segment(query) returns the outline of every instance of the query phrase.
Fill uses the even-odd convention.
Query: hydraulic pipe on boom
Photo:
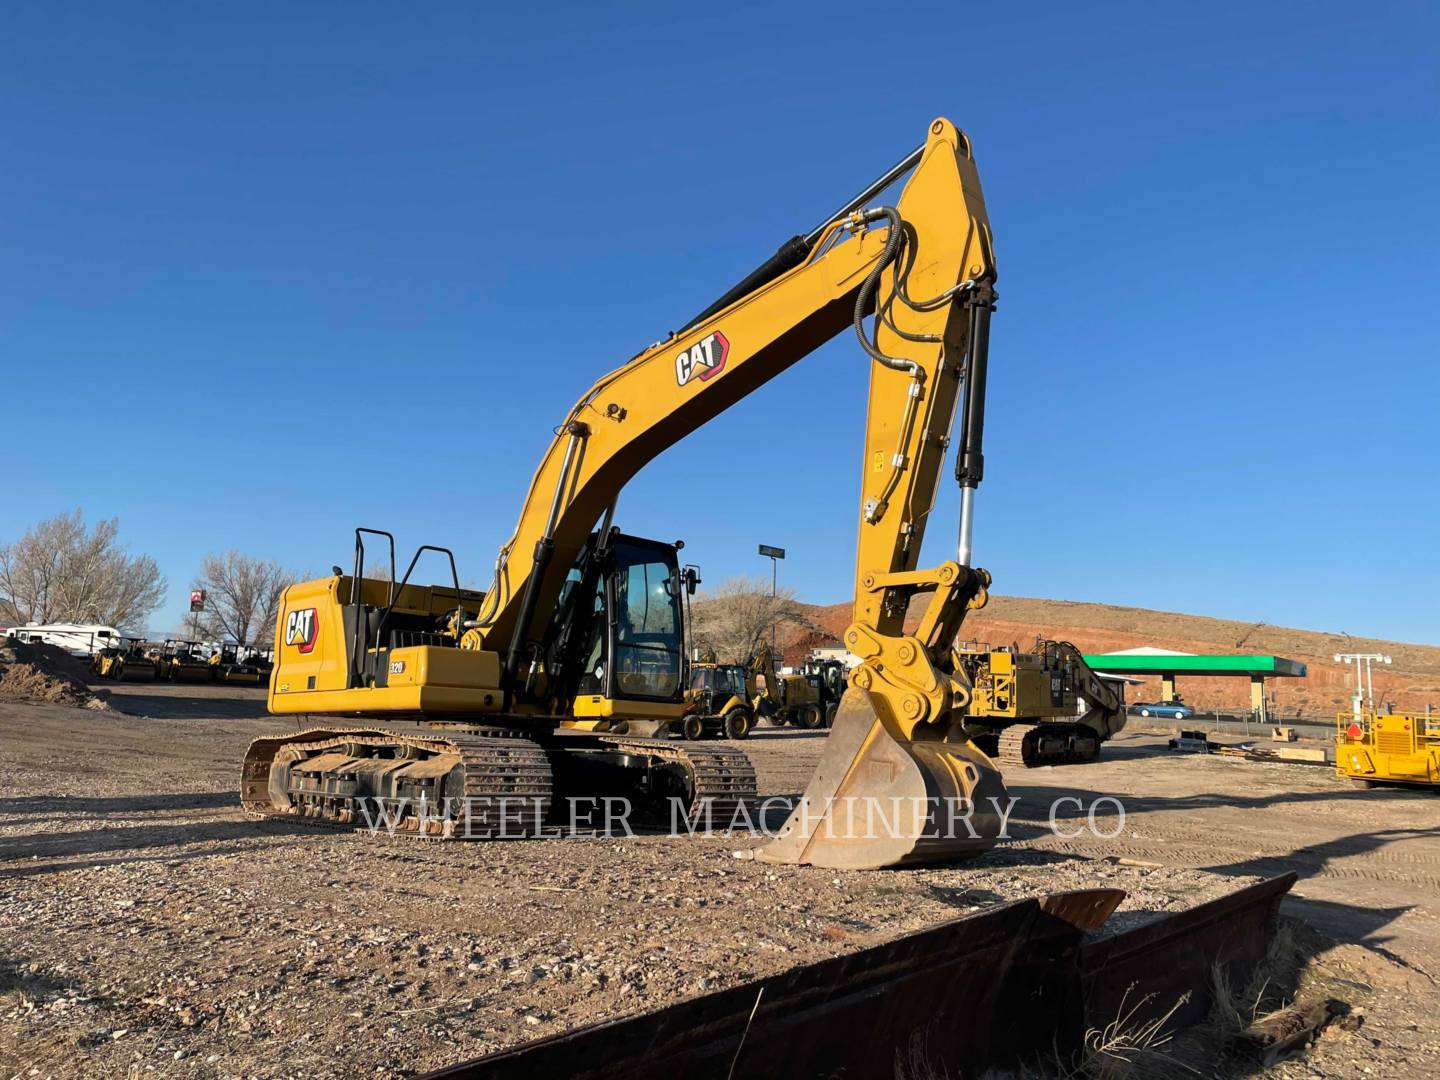
[[[804,262],[813,250],[817,241],[829,228],[855,212],[909,171],[919,162],[925,148],[922,144],[877,178],[806,234],[792,237],[780,246],[777,252],[685,324],[684,330],[688,330],[728,307],[735,302]]]

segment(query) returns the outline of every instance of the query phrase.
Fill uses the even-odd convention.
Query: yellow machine
[[[818,677],[801,674],[778,675],[768,644],[762,642],[754,652],[749,665],[752,675],[764,680],[763,689],[758,693],[751,689],[755,713],[775,726],[791,725],[808,729],[817,729],[832,721],[838,707],[838,694],[832,699],[826,692],[831,688]]]
[[[1125,727],[1126,717],[1121,686],[1097,677],[1074,644],[1039,638],[1030,653],[970,643],[958,647],[958,659],[973,683],[973,697],[965,711],[968,735],[999,761],[1002,769],[1096,761],[1102,744]]]
[[[692,741],[708,736],[721,736],[736,740],[747,738],[754,725],[754,682],[744,665],[720,663],[712,651],[691,666],[690,681],[685,697],[685,710],[679,726],[684,737]]]
[[[116,646],[108,646],[94,653],[91,659],[91,671],[96,675],[103,678],[118,679],[123,660],[124,651],[122,647]]]
[[[1356,715],[1350,712],[1341,713],[1337,719],[1336,775],[1361,785],[1394,784],[1440,787],[1440,717],[1391,713],[1383,714],[1367,709]]]
[[[268,679],[268,673],[259,662],[258,651],[252,647],[223,641],[208,659],[210,676],[214,681],[234,684],[260,686]]]
[[[203,653],[203,647],[199,642],[173,639],[169,639],[148,653],[153,661],[156,679],[180,682],[202,682],[211,680],[210,666]]]
[[[146,643],[140,638],[123,638],[120,645],[108,647],[97,652],[92,659],[92,669],[97,676],[118,681],[149,681],[157,677],[153,659],[146,654]]]
[[[826,678],[829,673],[809,669],[800,674],[778,675],[768,645],[762,642],[744,664],[720,664],[712,652],[693,665],[685,715],[680,728],[685,737],[696,740],[708,734],[722,734],[735,740],[747,737],[757,719],[763,718],[773,726],[792,725],[811,729],[827,726],[833,720],[843,688],[843,679]]]
[[[998,770],[965,733],[973,681],[951,648],[967,611],[985,604],[990,575],[969,565],[975,490],[981,480],[985,380],[995,272],[989,225],[968,137],[939,118],[920,147],[809,232],[796,238],[675,333],[598,380],[565,417],[534,475],[514,533],[499,554],[493,586],[483,594],[461,588],[450,556],[450,585],[412,585],[410,568],[389,582],[364,579],[364,531],[359,531],[353,571],[288,587],[279,616],[268,707],[276,713],[424,720],[424,731],[373,725],[297,732],[254,742],[243,767],[242,800],[250,810],[360,822],[372,803],[390,807],[404,827],[440,836],[540,830],[571,798],[621,794],[647,805],[670,798],[719,812],[756,793],[753,768],[740,750],[717,743],[681,743],[626,734],[629,725],[673,723],[684,711],[681,593],[689,587],[677,564],[677,546],[621,534],[610,522],[620,490],[645,463],[845,330],[853,328],[871,371],[860,490],[854,610],[844,643],[858,658],[816,774],[780,836],[757,854],[768,861],[860,868],[940,860],[987,851],[996,841],[1005,794]],[[920,569],[918,555],[957,414],[961,507],[957,558]],[[916,596],[929,598],[916,633],[904,632],[905,613]],[[894,205],[870,202],[908,172]]]

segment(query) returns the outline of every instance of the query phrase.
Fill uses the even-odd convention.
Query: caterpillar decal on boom
[[[985,603],[990,575],[970,565],[974,494],[984,471],[981,451],[989,325],[996,275],[989,226],[969,139],[941,118],[920,147],[808,233],[797,237],[674,334],[598,380],[563,419],[531,482],[514,534],[501,550],[492,587],[484,593],[461,589],[449,552],[450,585],[410,584],[416,559],[397,581],[390,539],[391,582],[364,579],[364,535],[358,532],[354,571],[289,587],[282,601],[268,706],[276,713],[367,717],[365,726],[257,739],[246,761],[241,796],[251,810],[357,822],[367,799],[431,810],[401,811],[406,827],[442,836],[471,831],[478,807],[482,835],[509,823],[533,832],[570,798],[611,795],[724,807],[755,793],[754,772],[744,754],[730,746],[639,738],[626,729],[674,723],[684,708],[681,575],[674,545],[623,535],[610,524],[617,498],[640,467],[850,327],[872,366],[859,507],[854,611],[844,643],[858,658],[815,777],[780,837],[758,854],[769,861],[869,868],[979,854],[995,844],[1004,789],[997,769],[965,734],[972,679],[951,648],[967,611]],[[961,507],[957,558],[926,569],[918,566],[921,543],[958,410]],[[890,825],[877,836],[843,817],[856,802],[883,804]],[[914,597],[929,598],[917,633],[904,633],[905,612]],[[373,720],[425,720],[432,729],[408,734]],[[870,205],[875,196],[909,173],[897,203]],[[946,827],[942,808],[969,807],[962,828]]]

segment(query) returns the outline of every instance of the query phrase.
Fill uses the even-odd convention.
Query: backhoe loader
[[[754,697],[756,714],[775,726],[790,725],[807,729],[818,729],[832,722],[838,707],[839,695],[833,693],[835,687],[818,676],[804,673],[784,675],[778,674],[769,646],[762,642],[756,649],[750,660],[750,669],[764,684]]]
[[[684,715],[678,728],[686,739],[695,740],[710,736],[735,740],[747,738],[754,725],[754,681],[744,664],[719,663],[713,653],[692,665]]]
[[[451,553],[425,544],[397,578],[390,534],[358,529],[353,571],[287,587],[280,608],[268,702],[272,713],[367,717],[348,729],[312,729],[256,740],[245,758],[241,799],[249,810],[360,824],[380,805],[400,827],[439,837],[540,833],[570,799],[613,796],[722,814],[756,792],[753,766],[734,746],[636,737],[631,726],[673,724],[684,708],[679,545],[625,535],[612,524],[616,500],[631,477],[649,461],[849,327],[871,368],[863,451],[853,616],[844,645],[859,658],[816,773],[780,835],[757,853],[767,861],[862,869],[982,854],[996,843],[1005,791],[997,768],[966,736],[963,710],[972,698],[972,677],[951,648],[967,611],[984,605],[991,576],[970,564],[975,493],[983,475],[982,439],[989,330],[996,276],[989,225],[969,138],[944,119],[936,119],[923,144],[808,232],[796,237],[674,333],[599,379],[563,419],[531,482],[514,534],[499,552],[492,586],[483,593],[461,588]],[[959,545],[955,559],[920,569],[920,547],[958,410]],[[449,559],[449,585],[410,584],[416,562],[426,550]],[[390,581],[365,578],[365,537],[388,541]],[[916,632],[904,632],[904,615],[915,597],[929,598]],[[894,205],[873,200],[908,173]],[[423,720],[420,730],[375,721]]]

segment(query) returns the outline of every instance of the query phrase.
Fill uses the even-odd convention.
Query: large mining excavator
[[[390,581],[365,578],[365,531],[358,532],[353,570],[287,588],[279,615],[268,707],[275,713],[364,717],[369,723],[288,733],[252,743],[244,768],[241,799],[249,810],[361,824],[382,804],[401,828],[441,837],[541,831],[571,800],[611,795],[720,811],[756,792],[753,767],[734,746],[636,737],[630,725],[672,723],[684,710],[681,595],[686,586],[673,545],[626,535],[611,524],[620,491],[642,465],[850,327],[871,368],[859,511],[854,611],[845,646],[859,657],[814,778],[780,835],[757,853],[765,861],[877,868],[981,853],[995,844],[1005,792],[997,769],[966,735],[963,710],[972,697],[971,679],[952,648],[966,612],[985,604],[990,575],[970,565],[974,494],[983,474],[982,440],[989,324],[996,276],[988,221],[969,138],[940,118],[922,145],[813,229],[786,242],[772,257],[667,338],[598,380],[563,419],[533,478],[514,533],[500,551],[492,587],[484,593],[462,589],[449,552],[449,585],[410,584],[419,551],[398,579],[389,539]],[[919,569],[920,548],[958,409],[958,557]],[[915,596],[929,597],[916,632],[904,632],[905,613]],[[894,205],[873,200],[908,173]],[[420,729],[376,721],[423,721]]]
[[[1122,684],[1102,679],[1089,667],[1080,651],[1069,642],[1038,638],[1028,653],[1015,646],[995,649],[973,642],[957,646],[957,658],[972,684],[972,699],[966,710],[967,734],[1005,769],[1092,762],[1099,757],[1101,744],[1123,730],[1126,720]]]

